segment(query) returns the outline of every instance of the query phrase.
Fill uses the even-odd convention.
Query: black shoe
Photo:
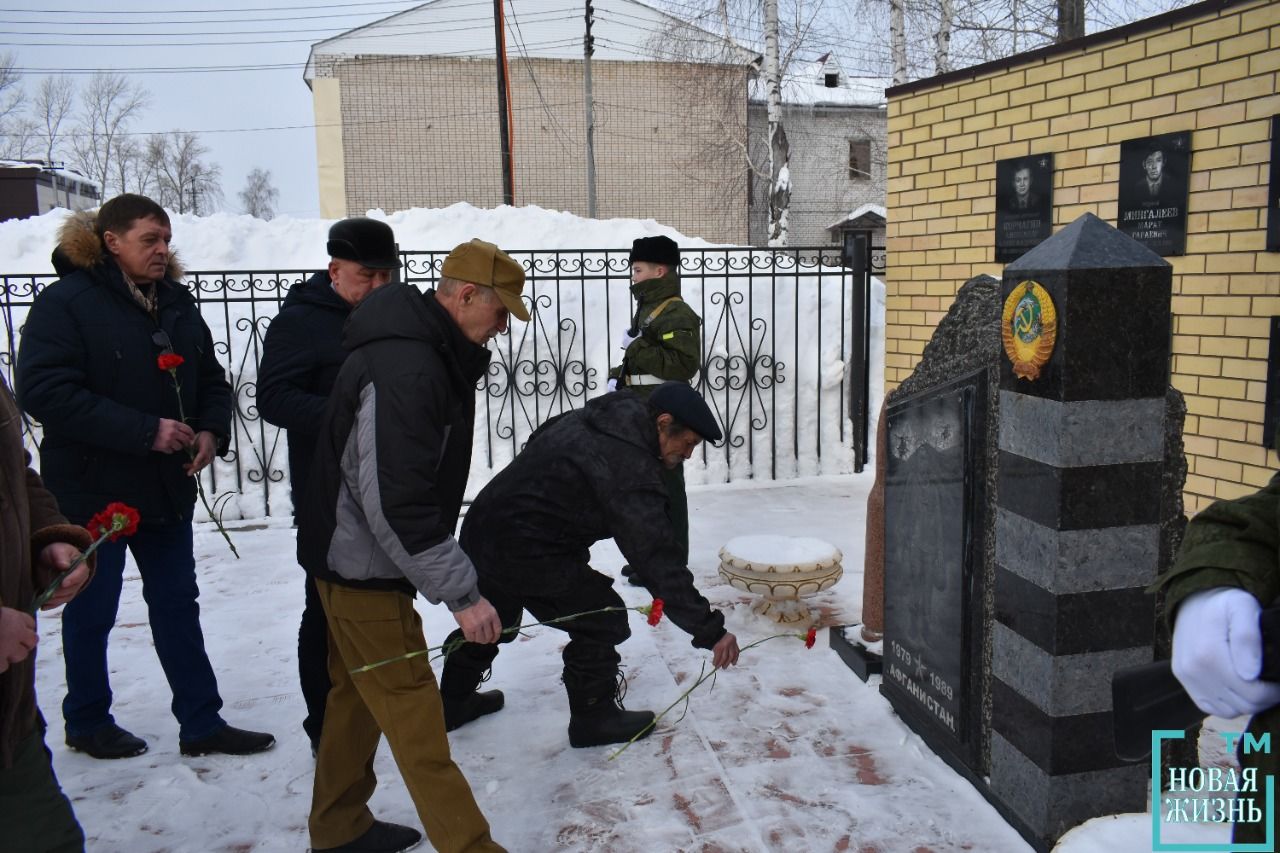
[[[226,725],[207,737],[193,741],[180,741],[180,753],[186,756],[199,756],[215,753],[234,755],[247,755],[263,752],[273,747],[276,739],[270,734],[244,730]]]
[[[397,853],[417,847],[422,839],[422,834],[416,829],[387,822],[375,820],[372,826],[359,837],[346,844],[330,848],[313,848],[311,853]]]
[[[621,575],[630,585],[638,587],[644,587],[644,583],[634,569],[628,564],[621,569]]]
[[[110,723],[95,730],[87,736],[66,735],[66,745],[72,750],[85,753],[94,758],[101,759],[116,759],[132,757],[145,753],[148,749],[147,743],[114,723]]]
[[[575,748],[580,748],[628,742],[634,738],[642,739],[652,733],[655,714],[651,711],[627,711],[610,702],[600,711],[571,714],[568,730],[570,745]]]
[[[499,689],[481,692],[473,692],[461,699],[455,699],[446,696],[442,697],[443,702],[446,731],[452,731],[482,716],[497,712],[504,707],[504,695]]]

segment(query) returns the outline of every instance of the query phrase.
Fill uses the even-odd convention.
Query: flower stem
[[[28,612],[33,615],[54,596],[64,580],[78,567],[83,563],[97,550],[99,546],[113,534],[123,529],[123,524],[113,520],[112,529],[105,531],[64,570],[58,573],[50,584],[39,594],[35,597]]]

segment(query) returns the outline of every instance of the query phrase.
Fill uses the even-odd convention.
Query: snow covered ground
[[[664,721],[659,731],[610,762],[610,748],[571,749],[566,742],[567,707],[559,680],[561,633],[539,627],[502,650],[490,684],[506,692],[507,708],[450,734],[453,750],[500,842],[513,851],[748,851],[752,853],[963,851],[1018,853],[1031,850],[974,789],[940,760],[897,718],[875,688],[860,682],[829,647],[826,630],[811,651],[798,639],[780,638],[744,653],[740,665],[694,693],[685,719]],[[277,747],[262,756],[181,758],[166,683],[153,653],[137,572],[130,565],[110,655],[117,721],[151,742],[148,754],[132,759],[104,763],[63,747],[58,706],[64,691],[57,612],[42,618],[38,687],[56,768],[89,838],[89,851],[299,851],[304,850],[314,762],[300,724],[305,712],[296,681],[296,633],[302,602],[302,575],[293,562],[294,531],[274,522],[269,526],[232,532],[244,559],[235,562],[212,527],[197,531],[205,635],[226,704],[223,715],[234,724],[275,732]],[[859,621],[864,510],[871,474],[759,484],[691,488],[692,562],[697,582],[744,644],[780,631],[750,611],[750,598],[719,581],[717,549],[742,533],[817,537],[842,549],[847,573],[838,585],[810,600],[825,626]],[[682,692],[707,658],[669,621],[651,629],[639,615],[631,617],[633,636],[622,648],[629,683],[628,708],[663,708]],[[1063,853],[1148,850],[1150,818],[1134,815],[1094,821],[1058,845]],[[385,744],[376,763],[380,781],[372,806],[383,819],[419,825]],[[440,643],[454,624],[446,611],[419,602],[431,644]],[[608,541],[593,554],[595,567],[614,575],[623,561]],[[628,604],[647,604],[645,591],[623,584],[618,588]],[[1223,842],[1225,834],[1200,832],[1196,839]]]

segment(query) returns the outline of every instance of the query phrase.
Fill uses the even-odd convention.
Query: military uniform
[[[1261,490],[1244,498],[1217,501],[1192,519],[1172,568],[1159,579],[1156,586],[1166,589],[1165,617],[1171,627],[1179,605],[1194,592],[1221,587],[1239,588],[1249,592],[1266,608],[1280,598],[1280,474]],[[1280,774],[1280,758],[1274,739],[1269,755],[1256,750],[1239,755],[1242,767],[1258,769],[1260,792],[1266,775]],[[1255,715],[1250,721],[1248,731],[1256,737],[1280,730],[1280,705]],[[1235,843],[1260,843],[1265,841],[1266,819],[1256,824],[1236,824]]]
[[[679,274],[673,266],[664,276],[632,284],[631,291],[639,304],[631,328],[640,332],[626,350],[622,364],[612,370],[609,376],[618,380],[618,388],[627,388],[646,398],[662,382],[670,380],[693,382],[701,363],[700,318],[680,296]],[[688,508],[682,465],[672,469],[663,469],[663,481],[669,492],[672,522],[686,565],[688,561]]]

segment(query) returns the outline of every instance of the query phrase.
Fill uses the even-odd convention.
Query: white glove
[[[1280,703],[1280,684],[1258,680],[1262,664],[1262,641],[1259,623],[1260,605],[1250,593],[1238,588],[1221,587],[1198,592],[1188,597],[1178,609],[1173,633],[1172,670],[1200,710],[1228,719],[1265,710]]]
[[[609,378],[606,384],[607,390],[609,392],[613,392],[617,390],[617,385],[618,381],[617,378]]]
[[[630,330],[624,330],[620,339],[619,348],[625,351],[640,335],[633,336],[630,334]]]

